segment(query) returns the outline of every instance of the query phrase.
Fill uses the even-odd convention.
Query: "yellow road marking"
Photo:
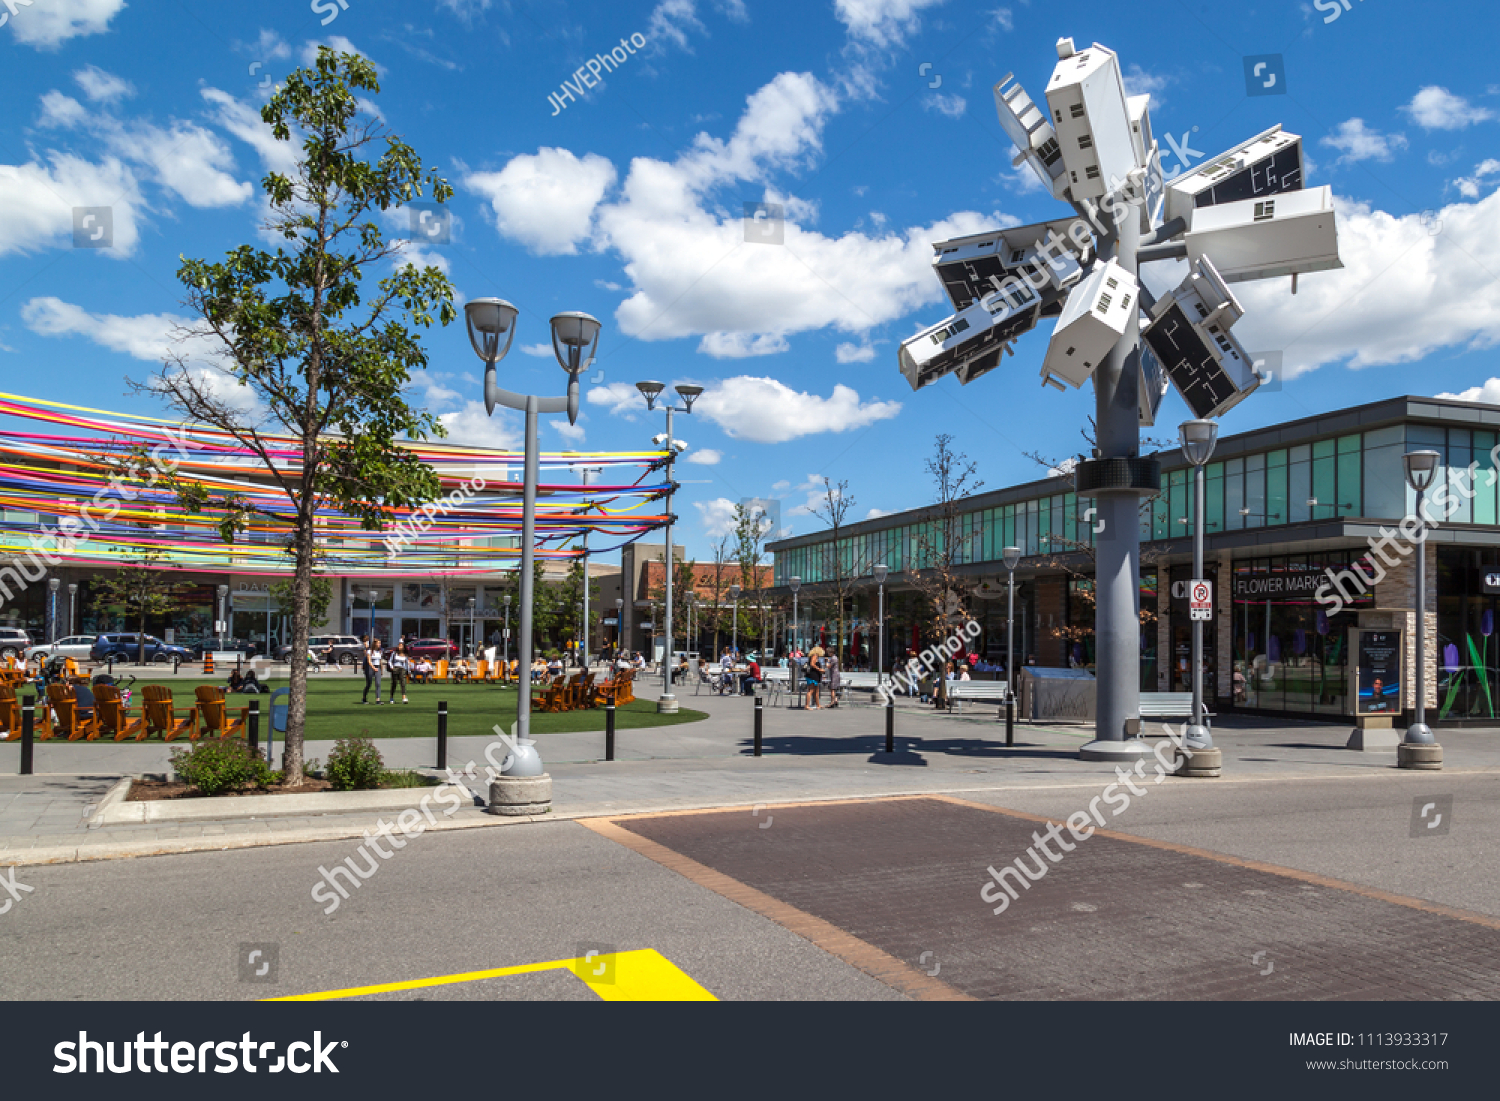
[[[568,969],[604,1001],[716,1001],[716,997],[654,949],[642,949],[586,958],[582,957],[389,983],[266,999],[270,1001],[310,1001],[333,1000],[477,981],[504,976]]]

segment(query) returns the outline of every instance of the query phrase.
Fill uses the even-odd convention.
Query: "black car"
[[[141,654],[140,635],[133,633],[112,633],[98,635],[90,652],[90,659],[95,662],[135,662]],[[144,645],[144,661],[160,664],[174,664],[191,660],[192,654],[183,647],[166,643],[152,635],[146,635]]]

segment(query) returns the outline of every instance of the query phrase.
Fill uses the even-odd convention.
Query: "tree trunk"
[[[147,614],[146,602],[142,601],[140,607],[137,666],[144,664],[145,642]]]
[[[290,664],[290,687],[282,769],[286,786],[301,786],[303,781],[304,735],[306,712],[307,662],[310,621],[309,607],[315,548],[311,501],[307,500],[299,510],[295,535],[295,566]],[[304,492],[311,495],[311,487],[306,485]]]

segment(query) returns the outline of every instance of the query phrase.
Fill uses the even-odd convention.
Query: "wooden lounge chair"
[[[449,661],[446,657],[438,661],[432,676],[432,681],[443,681],[445,682],[449,680]]]
[[[566,700],[565,696],[566,682],[566,677],[558,677],[547,685],[543,696],[539,697],[533,696],[532,705],[534,710],[542,712],[560,712],[566,710]]]
[[[170,688],[158,685],[148,685],[143,690],[145,701],[144,708],[148,735],[161,733],[165,741],[171,741],[185,732],[192,741],[199,737],[198,724],[198,711],[194,708],[188,709],[186,716],[179,719],[174,704]]]
[[[138,742],[147,736],[146,721],[143,716],[131,718],[117,686],[101,685],[94,687],[96,706],[96,720],[100,735],[113,736],[114,741],[121,741],[133,735]]]
[[[485,660],[479,660],[473,678],[478,681],[485,681],[489,679],[490,671],[490,663]]]
[[[0,686],[0,741],[18,740],[22,739],[22,706],[13,686]],[[49,708],[43,703],[34,709],[33,736],[38,740],[49,740],[53,735]]]
[[[616,676],[615,695],[615,702],[618,707],[634,701],[633,682],[635,670],[621,670]]]
[[[595,674],[590,671],[584,677],[578,693],[578,706],[585,708],[592,708],[596,706],[595,693]]]
[[[238,710],[239,717],[234,719],[234,712],[228,711],[223,688],[206,685],[196,688],[197,708],[202,718],[205,734],[216,734],[221,738],[245,736],[249,711],[248,706]]]
[[[86,718],[81,716],[77,703],[75,689],[70,685],[52,684],[47,687],[48,702],[57,720],[58,732],[67,734],[69,742],[81,739],[96,740],[99,733],[95,713]]]
[[[583,687],[584,673],[580,671],[573,674],[568,678],[565,692],[566,706],[568,710],[580,709],[584,706]]]

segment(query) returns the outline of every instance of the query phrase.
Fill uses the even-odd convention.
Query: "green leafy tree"
[[[333,593],[331,581],[323,576],[316,575],[311,579],[308,601],[308,613],[309,623],[325,624]],[[290,618],[295,617],[296,603],[296,591],[294,582],[288,578],[272,583],[268,593],[276,606],[277,614]]]
[[[562,582],[557,586],[556,597],[562,629],[571,636],[577,632],[582,621],[583,589],[585,575],[582,559],[575,561]],[[589,578],[589,622],[586,628],[589,638],[593,638],[593,628],[599,623],[600,617],[599,601],[600,597],[600,586],[598,581]]]
[[[121,568],[110,578],[95,574],[92,587],[95,605],[118,605],[123,607],[126,621],[134,618],[139,626],[137,664],[144,663],[146,624],[148,616],[167,614],[173,607],[172,596],[182,589],[172,571],[166,567],[164,553],[148,549],[135,564]]]
[[[533,646],[547,649],[556,647],[555,633],[561,624],[564,628],[569,621],[565,618],[557,587],[546,579],[543,559],[533,559],[534,576],[532,614]],[[519,612],[519,594],[515,611]]]
[[[452,186],[424,166],[414,150],[363,110],[360,98],[380,92],[375,67],[364,57],[321,47],[314,66],[293,72],[260,112],[277,142],[300,142],[300,155],[291,173],[271,172],[261,182],[268,203],[265,229],[281,242],[274,251],[242,244],[217,262],[184,258],[178,273],[188,305],[201,320],[180,334],[213,343],[216,370],[207,370],[178,353],[142,389],[156,393],[192,421],[223,430],[256,459],[266,480],[286,495],[283,508],[179,481],[177,495],[189,510],[217,512],[222,536],[231,543],[259,515],[290,529],[287,550],[293,562],[291,677],[284,769],[288,786],[301,785],[310,610],[320,511],[334,507],[358,519],[366,531],[382,531],[390,508],[416,506],[437,497],[440,485],[434,471],[396,441],[443,434],[436,417],[405,402],[413,373],[426,368],[427,356],[412,329],[454,319],[453,288],[439,269],[405,264],[377,283],[374,276],[400,254],[404,242],[386,240],[379,224],[381,214],[427,195],[440,204],[452,195]],[[298,450],[292,463],[269,434],[289,434]]]

